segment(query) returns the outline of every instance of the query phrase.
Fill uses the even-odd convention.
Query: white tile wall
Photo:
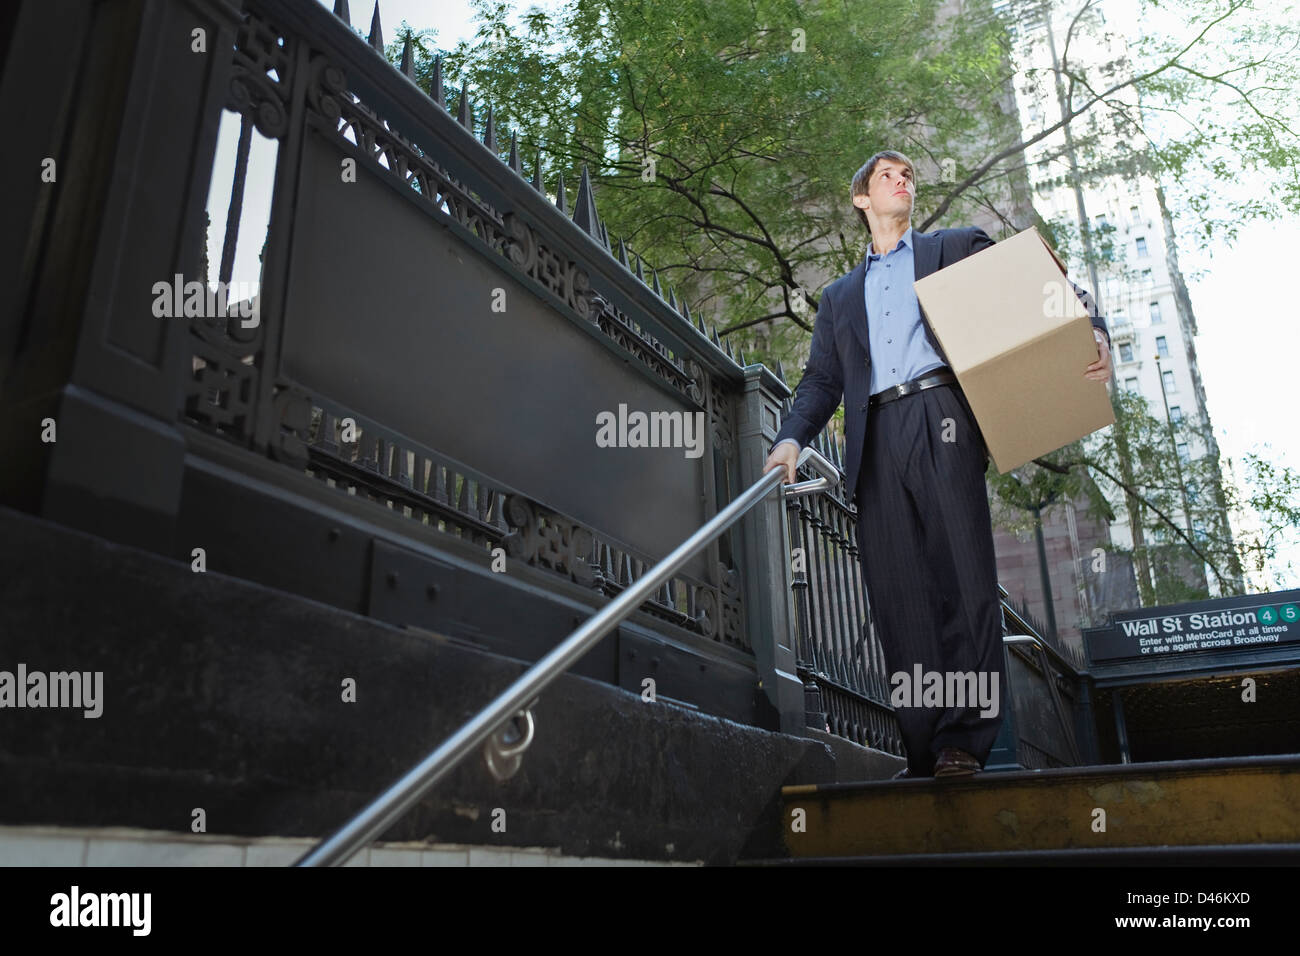
[[[469,863],[470,867],[483,866],[510,866],[511,853],[509,848],[502,848],[471,846],[469,850]]]
[[[119,828],[77,828],[0,826],[0,866],[289,866],[317,842],[307,838],[246,838],[207,834],[192,834]],[[356,853],[347,866],[695,866],[699,862],[674,862],[562,856],[552,847],[494,847],[442,844],[395,843],[374,845]]]
[[[11,833],[0,833],[0,866],[81,866],[85,864],[88,841],[86,837],[61,835],[56,831],[36,831],[31,832],[15,831]]]
[[[370,847],[369,865],[373,867],[383,866],[394,867],[422,867],[422,852],[418,850],[397,849]]]
[[[288,867],[311,848],[311,841],[284,841],[255,842],[248,844],[244,866],[273,867]]]
[[[468,849],[461,847],[446,847],[442,848],[425,850],[421,853],[423,866],[454,866],[465,867],[469,866]]]
[[[543,847],[536,849],[511,849],[510,854],[510,866],[549,866],[549,855]]]
[[[89,838],[89,850],[84,865],[92,867],[101,866],[242,866],[244,861],[244,845],[200,843],[180,840],[93,838]]]

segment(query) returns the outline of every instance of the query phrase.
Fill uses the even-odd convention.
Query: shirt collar
[[[900,239],[900,243],[906,245],[909,249],[914,251],[913,243],[912,239],[913,227],[909,226]],[[871,256],[882,254],[874,250],[874,240],[869,244],[868,253],[868,260]]]

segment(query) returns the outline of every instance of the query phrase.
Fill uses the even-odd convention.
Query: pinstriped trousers
[[[919,663],[921,674],[959,672],[984,673],[988,689],[997,673],[997,716],[981,717],[978,701],[972,706],[921,705],[921,687],[914,687],[913,706],[895,706],[912,776],[931,776],[936,755],[944,747],[957,747],[974,755],[983,766],[997,737],[1007,700],[996,565],[985,474],[988,465],[982,437],[957,384],[930,388],[872,408],[858,485],[858,544],[872,620],[883,649],[889,678],[902,671],[912,683]]]

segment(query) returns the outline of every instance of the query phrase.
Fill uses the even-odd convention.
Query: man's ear
[[[852,202],[854,206],[865,210],[869,208],[870,201],[867,195],[863,194],[857,194],[852,197]]]

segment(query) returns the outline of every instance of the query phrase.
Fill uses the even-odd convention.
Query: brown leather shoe
[[[958,748],[943,748],[936,757],[934,772],[934,777],[976,774],[982,770],[980,762],[971,754]]]

